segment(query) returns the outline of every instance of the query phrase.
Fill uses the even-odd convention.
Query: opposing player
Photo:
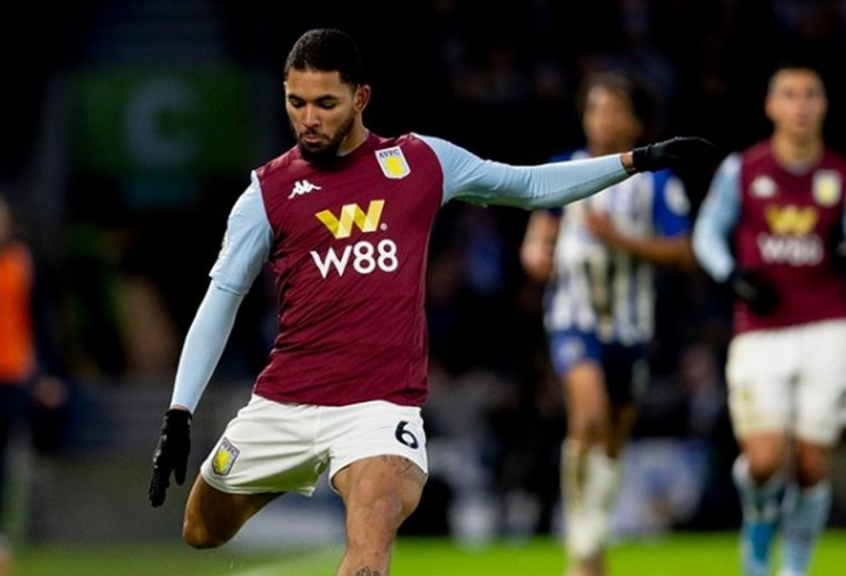
[[[521,250],[522,264],[531,277],[547,284],[545,320],[553,366],[563,385],[566,401],[568,429],[562,448],[561,487],[564,506],[568,556],[573,576],[599,576],[604,574],[604,549],[607,541],[609,517],[616,499],[620,478],[619,452],[633,424],[636,398],[648,379],[647,344],[652,337],[654,298],[653,265],[692,266],[689,232],[688,203],[682,182],[668,171],[637,175],[596,195],[571,204],[562,210],[533,212]],[[639,140],[653,112],[652,100],[642,86],[622,73],[608,72],[589,76],[580,92],[586,148],[555,157],[553,161],[597,157],[631,149]]]
[[[225,344],[241,300],[263,265],[268,264],[277,277],[279,333],[267,366],[258,377],[251,400],[228,425],[217,446],[202,465],[186,506],[183,537],[192,547],[216,547],[228,541],[252,515],[285,491],[311,495],[319,477],[325,470],[346,508],[347,549],[337,573],[344,576],[388,574],[392,543],[399,525],[417,506],[427,474],[426,438],[419,410],[427,395],[427,342],[424,307],[427,242],[436,212],[448,200],[537,208],[561,205],[626,179],[630,173],[698,160],[714,152],[712,144],[698,139],[678,139],[603,158],[533,167],[516,167],[485,161],[444,140],[411,134],[387,139],[366,130],[361,117],[371,95],[354,40],[338,30],[323,29],[307,32],[294,45],[285,65],[285,103],[297,146],[252,173],[251,183],[231,211],[223,249],[211,272],[211,284],[187,336],[178,369],[171,406],[165,415],[148,494],[154,507],[162,504],[172,471],[180,484],[185,479],[191,419]]]
[[[826,523],[832,492],[827,480],[832,448],[840,437],[846,387],[846,283],[835,251],[846,226],[843,191],[846,159],[825,148],[822,131],[828,104],[822,79],[812,68],[787,66],[778,69],[770,79],[764,111],[775,127],[771,138],[723,160],[693,230],[695,256],[715,280],[728,284],[737,296],[734,314],[734,337],[730,345],[727,372],[730,408],[734,429],[743,451],[732,469],[743,508],[741,543],[742,566],[746,576],[763,576],[769,573],[771,543],[780,526],[782,541],[781,576],[807,575],[815,542]]]

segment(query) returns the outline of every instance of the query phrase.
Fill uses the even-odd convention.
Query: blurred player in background
[[[11,550],[3,535],[8,528],[8,516],[5,505],[8,499],[7,488],[8,483],[7,464],[12,433],[16,422],[22,418],[25,409],[26,387],[35,373],[36,357],[30,304],[33,282],[32,260],[29,249],[25,244],[15,238],[12,214],[6,201],[0,196],[0,576],[9,572],[11,564]]]
[[[185,341],[172,398],[156,451],[149,495],[154,507],[162,504],[172,471],[180,484],[186,476],[190,421],[222,352],[240,304],[261,268],[267,263],[277,276],[279,333],[265,370],[258,376],[251,402],[230,422],[219,443],[202,466],[187,503],[182,535],[190,545],[201,548],[221,546],[254,514],[280,494],[291,491],[310,496],[324,470],[346,506],[347,549],[337,574],[363,576],[388,575],[392,545],[397,529],[418,504],[427,474],[426,439],[419,408],[427,396],[427,341],[424,308],[427,243],[435,215],[443,204],[454,199],[480,204],[501,204],[529,209],[559,206],[620,182],[636,171],[702,160],[714,147],[701,139],[678,139],[600,158],[521,168],[485,161],[444,140],[412,134],[385,139],[365,129],[362,116],[371,94],[354,40],[340,31],[323,29],[305,33],[292,48],[285,66],[285,105],[298,145],[252,173],[251,183],[232,209],[223,248],[211,272],[211,283]]]
[[[780,525],[782,540],[781,576],[806,576],[815,543],[826,522],[832,498],[828,478],[832,450],[840,436],[846,398],[846,285],[842,260],[838,257],[837,246],[844,236],[844,185],[846,159],[825,148],[822,132],[828,105],[822,78],[811,68],[787,66],[778,69],[770,79],[765,105],[766,114],[775,127],[771,138],[723,160],[695,225],[694,252],[704,268],[716,281],[727,284],[737,296],[734,313],[734,331],[726,371],[733,428],[743,450],[732,471],[744,511],[741,544],[742,567],[747,576],[768,575],[771,543]]]
[[[653,265],[693,267],[689,236],[688,201],[681,181],[668,171],[637,175],[594,196],[553,211],[537,211],[532,214],[521,250],[522,263],[531,278],[548,283],[544,315],[553,366],[564,386],[569,430],[562,446],[561,477],[568,550],[572,576],[599,576],[604,574],[604,551],[608,536],[609,519],[620,485],[619,453],[634,421],[636,400],[648,380],[647,345],[653,334],[654,288]],[[587,77],[579,97],[587,148],[554,157],[553,161],[598,157],[631,149],[639,142],[654,114],[653,101],[641,85],[622,73],[606,72]]]

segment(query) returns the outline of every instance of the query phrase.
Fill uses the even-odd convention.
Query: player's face
[[[339,71],[330,72],[290,69],[285,83],[287,115],[300,151],[305,159],[312,162],[324,162],[333,160],[338,154],[358,143],[350,141],[350,137],[361,121],[361,114],[369,99],[370,89],[366,85],[355,87],[341,81]]]
[[[827,109],[827,100],[822,82],[818,75],[810,70],[782,70],[772,80],[766,102],[766,113],[774,125],[776,132],[798,141],[804,141],[821,137],[822,127]]]
[[[628,100],[624,95],[601,86],[593,86],[586,95],[583,119],[583,127],[589,148],[603,153],[609,153],[627,150],[632,147],[640,136],[642,131],[642,124],[635,115]]]

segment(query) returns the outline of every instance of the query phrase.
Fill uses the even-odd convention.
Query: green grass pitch
[[[13,576],[332,576],[341,554],[340,548],[284,555],[255,554],[228,548],[212,551],[194,551],[180,545],[166,546],[131,545],[123,547],[31,547],[19,554]],[[503,542],[466,549],[446,539],[400,539],[396,547],[392,571],[393,576],[561,576],[564,562],[562,549],[551,538],[540,538],[518,544]],[[612,546],[609,556],[610,576],[711,576],[738,575],[737,536],[731,533],[713,534],[679,534],[648,541],[629,541]],[[821,541],[810,576],[843,576],[846,572],[846,531],[829,531]]]

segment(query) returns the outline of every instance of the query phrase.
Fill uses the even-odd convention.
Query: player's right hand
[[[727,282],[736,297],[746,302],[752,312],[759,314],[765,314],[773,310],[778,303],[778,295],[775,288],[767,278],[756,272],[734,269],[729,276]]]
[[[192,417],[190,411],[172,408],[165,413],[160,436],[153,458],[153,468],[149,488],[148,496],[153,507],[161,506],[165,499],[166,490],[169,486],[169,478],[172,471],[177,484],[183,485],[186,477],[187,462],[190,451],[190,427]]]

